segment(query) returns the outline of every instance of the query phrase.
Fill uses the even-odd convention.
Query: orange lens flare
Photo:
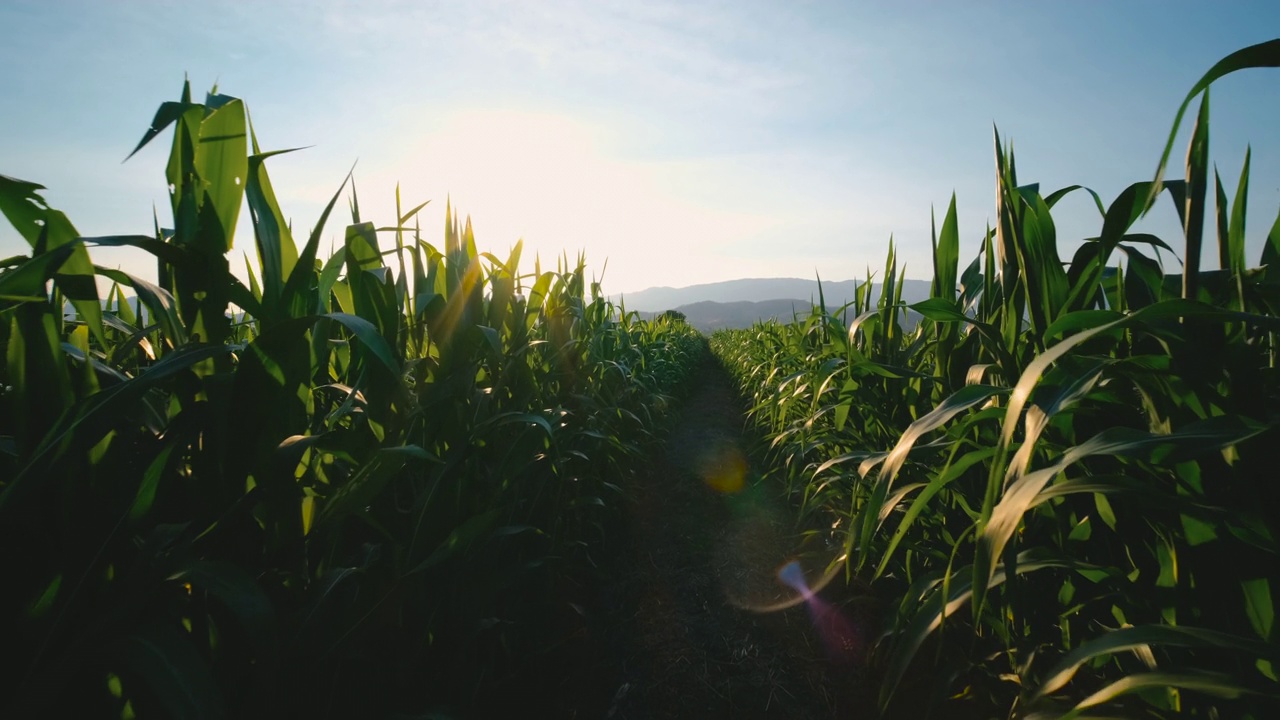
[[[747,471],[747,461],[741,450],[731,445],[723,445],[710,449],[700,457],[697,470],[699,475],[708,486],[722,494],[736,494],[744,488]]]

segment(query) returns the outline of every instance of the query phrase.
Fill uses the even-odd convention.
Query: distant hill
[[[735,280],[677,288],[655,287],[632,293],[626,293],[612,298],[615,302],[622,300],[628,309],[646,312],[659,312],[701,302],[730,303],[784,300],[789,303],[795,300],[818,303],[818,281],[795,278],[756,278]],[[823,281],[822,289],[828,308],[833,310],[853,300],[856,288],[860,281],[848,280],[844,281]],[[902,298],[908,304],[929,298],[930,282],[920,280],[904,280]],[[873,297],[878,297],[881,286],[877,282],[873,287]]]
[[[703,301],[680,306],[674,309],[684,314],[688,323],[700,331],[709,334],[719,329],[730,328],[748,328],[759,320],[774,319],[787,322],[797,315],[801,317],[807,316],[811,308],[810,302],[799,300],[784,299],[756,302],[744,301],[724,302]],[[658,312],[640,312],[642,317],[653,317]]]
[[[759,321],[775,319],[785,323],[796,317],[803,319],[810,313],[812,306],[808,301],[790,299],[754,302],[746,301],[725,302],[703,301],[680,306],[673,309],[684,314],[688,323],[701,332],[709,334],[721,329],[741,329],[750,327]],[[908,310],[903,325],[909,327],[914,327],[921,317],[913,311]],[[652,311],[642,312],[641,317],[650,318],[660,313]],[[837,308],[828,307],[833,311]]]

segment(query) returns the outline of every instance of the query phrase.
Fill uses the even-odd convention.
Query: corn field
[[[955,197],[934,228],[932,297],[907,306],[892,239],[876,296],[871,272],[849,306],[815,305],[810,315],[704,338],[670,312],[648,321],[607,300],[581,257],[526,271],[519,242],[503,257],[480,251],[469,219],[447,206],[443,238],[434,245],[396,188],[396,216],[381,226],[364,218],[349,174],[305,237],[284,216],[267,171],[275,152],[260,149],[244,101],[218,92],[162,103],[134,151],[172,134],[165,174],[172,221],[137,235],[86,237],[29,182],[0,175],[0,210],[31,250],[0,261],[0,552],[6,572],[0,604],[0,717],[513,717],[536,710],[571,715],[563,671],[589,633],[579,601],[610,563],[631,481],[658,449],[682,394],[713,351],[747,397],[749,432],[757,439],[753,496],[779,482],[806,547],[837,548],[820,588],[880,610],[841,622],[872,637],[856,667],[875,702],[858,712],[881,718],[1271,718],[1280,714],[1280,651],[1275,620],[1280,584],[1280,343],[1280,215],[1252,266],[1245,245],[1251,153],[1246,152],[1232,198],[1209,161],[1210,85],[1236,71],[1280,66],[1280,39],[1234,52],[1205,73],[1178,110],[1153,179],[1133,183],[1109,202],[1082,185],[1047,192],[1020,181],[1012,148],[995,133],[996,221],[963,268]],[[1073,192],[1093,199],[1100,229],[1063,258],[1052,212]],[[155,281],[93,262],[99,247],[133,247],[155,259]],[[1138,219],[1173,209],[1184,232],[1174,240],[1132,230]],[[1195,108],[1183,178],[1165,177],[1188,109]],[[1217,232],[1218,270],[1201,270],[1206,223]],[[243,206],[253,233],[253,256],[233,245]],[[811,596],[799,561],[783,566],[784,584]],[[736,483],[716,490],[732,495],[748,476],[746,459],[734,455]],[[343,233],[328,235],[334,210],[351,214]]]
[[[348,176],[308,235],[296,239],[276,200],[267,169],[274,152],[260,149],[242,100],[213,91],[197,103],[186,85],[179,100],[162,104],[137,148],[173,132],[166,175],[174,223],[136,236],[82,237],[64,214],[46,205],[35,183],[0,176],[0,209],[32,251],[0,262],[0,544],[6,570],[0,610],[0,649],[10,670],[0,680],[0,714],[9,717],[375,717],[499,704],[494,688],[537,692],[538,669],[558,663],[557,649],[578,629],[567,602],[606,544],[627,475],[652,445],[670,395],[706,342],[684,323],[641,321],[605,300],[580,259],[522,271],[520,244],[505,258],[478,252],[471,224],[449,208],[440,246],[426,240],[414,217],[424,205],[401,209],[385,227],[364,220]],[[139,248],[155,258],[157,282],[93,264],[94,247]],[[245,283],[232,273],[234,233],[242,203],[251,215],[256,262]],[[346,190],[351,220],[330,258],[318,255],[331,214]]]
[[[833,568],[888,606],[869,666],[879,705],[867,713],[884,717],[1065,718],[1138,717],[1268,718],[1280,713],[1275,612],[1280,585],[1280,492],[1275,484],[1280,400],[1276,334],[1280,327],[1280,218],[1274,221],[1257,266],[1247,264],[1244,244],[1251,155],[1245,154],[1234,199],[1228,197],[1216,167],[1209,178],[1210,83],[1233,71],[1280,66],[1280,40],[1232,53],[1211,69],[1186,97],[1153,180],[1133,183],[1109,203],[1079,185],[1046,193],[1019,180],[1013,151],[995,134],[996,224],[981,238],[981,253],[962,269],[955,197],[934,232],[932,297],[909,307],[925,319],[909,327],[892,242],[876,298],[869,277],[850,306],[829,309],[821,299],[808,317],[715,334],[711,345],[747,394],[768,464],[801,509],[800,528],[844,548]],[[1092,194],[1101,228],[1068,258],[1060,257],[1052,210],[1065,195]],[[1199,99],[1183,179],[1164,177],[1172,146],[1185,112]],[[1186,232],[1176,242],[1130,230],[1141,215],[1173,209]],[[1200,271],[1205,220],[1216,229],[1220,270]]]

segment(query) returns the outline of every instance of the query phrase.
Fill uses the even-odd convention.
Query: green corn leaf
[[[1087,239],[1076,252],[1067,275],[1070,290],[1062,312],[1092,309],[1102,276],[1105,272],[1112,253],[1119,244],[1129,238],[1128,231],[1142,215],[1143,201],[1150,189],[1150,183],[1141,182],[1132,184],[1122,191],[1107,209],[1099,238]]]
[[[212,234],[220,243],[210,247],[211,254],[224,254],[232,249],[236,224],[248,178],[249,162],[247,151],[248,144],[245,109],[242,101],[226,97],[214,111],[203,118],[200,124],[198,144],[195,155],[195,167],[202,184],[203,196],[199,204],[211,206],[215,217],[217,232],[205,234],[206,239]],[[207,231],[214,223],[201,223]],[[201,208],[202,215],[207,211]]]
[[[1226,246],[1222,251],[1223,269],[1228,269],[1237,275],[1246,269],[1245,258],[1245,228],[1250,171],[1251,149],[1247,147],[1244,161],[1236,189],[1236,193],[1230,209],[1230,218],[1225,236]],[[1220,179],[1218,185],[1221,192]]]
[[[391,270],[383,262],[374,227],[370,222],[347,227],[345,247],[346,253],[347,282],[351,290],[355,314],[371,323],[382,336],[389,348],[398,347],[400,320],[399,304],[396,299],[395,285],[391,277]]]
[[[5,358],[7,379],[13,388],[6,396],[19,457],[29,458],[38,453],[40,445],[75,398],[65,359],[65,353],[53,316],[53,309],[48,302],[24,304],[12,312],[9,322],[9,334]],[[0,510],[4,508],[5,498],[19,485],[20,473],[0,490]]]
[[[950,484],[976,465],[987,461],[994,456],[996,449],[992,447],[973,450],[965,454],[957,461],[949,461],[943,471],[934,476],[907,510],[884,549],[880,562],[876,569],[874,577],[881,577],[886,571],[897,548],[905,538],[916,520],[925,512],[933,498]]]
[[[1271,591],[1269,579],[1263,577],[1245,580],[1240,584],[1244,595],[1246,613],[1253,628],[1260,638],[1270,641],[1273,636],[1276,607]],[[1276,644],[1270,643],[1266,646],[1274,650]]]
[[[1006,475],[1006,482],[1024,472],[1029,467],[1038,439],[1053,417],[1063,410],[1071,407],[1091,392],[1101,380],[1103,371],[1114,362],[1111,358],[1083,359],[1084,364],[1058,385],[1048,387],[1041,385],[1037,390],[1035,403],[1028,408],[1024,424],[1022,444],[1009,465]]]
[[[346,262],[346,247],[340,247],[324,264],[319,275],[318,282],[319,300],[323,310],[330,310],[330,294],[333,290],[343,268]],[[348,303],[347,307],[351,307],[352,303]]]
[[[1260,264],[1270,267],[1280,267],[1280,213],[1277,213],[1277,217],[1265,240],[1260,261]]]
[[[1216,195],[1215,216],[1217,224],[1220,269],[1227,270],[1232,266],[1229,232],[1228,203],[1219,173],[1215,167],[1214,171],[1215,191]]]
[[[138,325],[139,319],[124,294],[123,289],[118,282],[113,284],[116,301],[116,312],[120,318],[126,323],[130,325]]]
[[[410,210],[401,214],[398,220],[398,228],[404,228],[409,220],[414,218],[418,213],[430,203],[430,199],[419,204]]]
[[[156,456],[148,466],[143,476],[128,513],[128,522],[135,523],[141,521],[152,509],[159,486],[168,468],[174,452],[178,446],[174,443],[169,443]]]
[[[43,185],[6,176],[0,174],[0,210],[18,233],[34,248],[42,231],[45,215],[49,209],[43,198],[37,191],[45,189]]]
[[[1187,186],[1184,234],[1185,240],[1184,261],[1183,298],[1195,299],[1198,291],[1203,239],[1203,228],[1205,213],[1207,185],[1207,173],[1209,154],[1209,92],[1205,91],[1193,131],[1187,158]]]
[[[1273,645],[1212,630],[1187,626],[1146,625],[1113,630],[1080,645],[1064,655],[1030,696],[1029,702],[1033,704],[1065,687],[1071,680],[1079,668],[1094,658],[1124,652],[1151,645],[1199,648],[1221,648],[1252,656],[1280,660],[1280,651]]]
[[[310,293],[316,274],[315,266],[319,244],[323,229],[332,210],[346,185],[352,178],[350,170],[343,182],[327,204],[316,224],[293,269],[289,275],[282,294],[282,309],[287,308],[289,317],[319,312],[328,305],[328,297],[311,298]]]
[[[1035,385],[1040,381],[1048,367],[1057,361],[1078,345],[1103,333],[1127,326],[1177,317],[1197,317],[1221,319],[1238,319],[1268,327],[1279,326],[1280,322],[1274,318],[1244,313],[1224,311],[1198,302],[1176,299],[1157,303],[1108,323],[1077,332],[1037,356],[1026,368],[1011,394],[1001,437],[1002,446],[1008,446],[1017,427],[1017,422]]]
[[[1121,321],[1125,318],[1124,314],[1114,310],[1079,310],[1062,316],[1046,329],[1044,336],[1046,340],[1069,336],[1077,332],[1096,328],[1100,326]]]
[[[189,82],[184,80],[183,101],[179,102],[170,101],[162,103],[155,114],[153,120],[141,139],[132,152],[126,157],[125,162],[129,159],[172,124],[178,120],[186,109],[185,104],[189,102],[190,93]]]
[[[409,462],[441,462],[434,455],[418,446],[409,445],[398,447],[381,449],[350,479],[324,500],[315,520],[312,532],[331,527],[338,521],[366,506],[379,495],[394,476]]]
[[[0,299],[11,303],[32,302],[47,302],[46,284],[57,272],[62,263],[68,259],[76,246],[65,245],[55,250],[38,255],[33,258],[18,258],[23,262],[15,268],[0,274]]]
[[[554,434],[551,424],[544,416],[532,413],[516,412],[507,412],[492,417],[478,424],[475,431],[478,434],[509,424],[526,425],[533,425],[542,429],[548,438],[553,438]]]
[[[408,571],[411,575],[423,572],[466,550],[483,537],[492,533],[501,515],[500,509],[492,509],[469,518],[460,525],[426,558]]]
[[[209,667],[188,636],[171,625],[157,622],[126,638],[122,651],[122,659],[127,672],[126,680],[135,679],[145,686],[168,717],[188,719],[212,719],[225,717],[224,701]]]
[[[13,504],[27,489],[27,484],[46,471],[48,465],[61,455],[86,451],[101,441],[102,437],[114,427],[120,416],[128,413],[149,390],[204,361],[231,352],[230,347],[188,344],[168,354],[132,380],[112,386],[79,402],[72,411],[63,415],[56,426],[47,434],[29,461],[0,492],[0,513],[10,510]]]
[[[870,547],[871,538],[880,522],[880,510],[892,486],[893,481],[911,449],[923,435],[941,426],[962,412],[985,402],[995,396],[1005,394],[1005,389],[983,385],[968,385],[955,392],[930,412],[916,421],[906,430],[885,459],[870,496],[861,510],[856,524],[857,534],[851,531],[846,540],[845,553],[852,553],[855,541],[863,548]],[[859,556],[859,565],[866,561],[865,556]]]
[[[959,255],[959,241],[958,222],[956,212],[956,196],[953,192],[947,212],[944,218],[941,232],[934,244],[934,278],[931,288],[931,297],[954,301],[957,282]]]
[[[1124,427],[1115,427],[1103,431],[1081,444],[1071,448],[1053,465],[1027,473],[1017,464],[1010,468],[1006,490],[980,531],[974,565],[979,589],[974,603],[975,615],[980,611],[984,599],[983,580],[991,577],[998,560],[1028,510],[1045,487],[1064,470],[1080,460],[1097,455],[1107,455],[1136,458],[1149,462],[1172,463],[1236,444],[1265,431],[1267,427],[1237,416],[1220,416],[1192,424],[1168,434],[1157,434]]]
[[[82,239],[85,244],[108,247],[134,247],[145,251],[173,268],[186,269],[192,262],[190,254],[182,247],[161,241],[154,237],[142,235],[119,235],[112,236],[86,237]]]
[[[245,270],[249,280],[249,287],[250,291],[256,300],[261,304],[262,296],[262,290],[247,253],[244,253]]]
[[[1241,70],[1253,68],[1280,67],[1280,39],[1274,39],[1238,50],[1225,57],[1214,65],[1194,84],[1176,113],[1171,131],[1157,167],[1148,198],[1144,205],[1149,207],[1159,192],[1168,160],[1182,120],[1187,109],[1196,96],[1206,91],[1211,84],[1225,75]]]
[[[1070,711],[1060,716],[1062,720],[1076,720],[1083,712],[1128,694],[1139,693],[1150,689],[1163,688],[1177,688],[1191,690],[1217,697],[1232,699],[1247,695],[1265,695],[1272,698],[1280,697],[1276,692],[1265,692],[1240,684],[1239,679],[1227,674],[1203,671],[1185,671],[1181,672],[1161,672],[1139,673],[1124,677],[1110,684],[1081,701]]]
[[[1041,379],[1048,367],[1078,345],[1101,334],[1144,321],[1158,321],[1164,318],[1198,316],[1208,318],[1236,318],[1263,326],[1274,327],[1280,325],[1274,318],[1236,312],[1226,312],[1197,302],[1182,300],[1170,300],[1154,304],[1119,319],[1078,332],[1038,355],[1030,364],[1019,379],[1010,397],[1000,442],[1002,452],[1008,448],[1023,410],[1032,390]],[[998,486],[996,467],[1002,465],[1003,455],[1002,461],[993,466],[983,515],[988,518],[991,505],[995,499],[993,492]],[[981,607],[981,597],[976,607]]]
[[[142,279],[121,271],[99,266],[94,266],[97,273],[118,283],[132,288],[138,299],[146,308],[151,318],[161,325],[164,337],[171,341],[175,346],[182,346],[188,341],[185,327],[178,316],[175,300],[167,291]]]
[[[298,261],[298,252],[275,195],[267,170],[265,162],[268,158],[295,151],[299,148],[263,153],[257,153],[255,140],[255,153],[248,158],[245,194],[251,213],[258,257],[262,275],[264,305],[269,308],[274,321],[277,307],[284,295],[284,288]]]
[[[1124,277],[1124,296],[1126,308],[1132,310],[1140,309],[1161,300],[1164,275],[1158,263],[1135,249],[1122,245],[1120,249],[1125,255],[1127,262],[1127,271]]]
[[[274,610],[270,600],[258,582],[243,568],[231,562],[214,560],[192,560],[182,564],[166,579],[172,582],[187,583],[211,594],[227,608],[241,625],[257,651],[254,661],[262,671],[270,671],[278,661],[277,623]]]
[[[136,346],[148,360],[153,362],[156,358],[156,354],[153,346],[147,336],[160,330],[160,326],[155,324],[135,329],[122,323],[121,332],[126,328],[130,328],[130,333],[124,341],[115,345],[108,356],[108,365],[117,366]]]
[[[881,711],[887,708],[899,684],[926,638],[941,626],[945,617],[953,614],[973,598],[972,574],[968,568],[961,568],[949,575],[954,578],[949,584],[936,583],[936,589],[919,604],[919,608],[896,637],[881,684],[880,701]],[[1072,567],[1079,564],[1063,558],[1046,557],[1043,553],[1028,551],[1017,556],[1016,574],[1025,574],[1047,568]],[[1006,582],[1004,566],[998,566],[983,587],[983,593]]]
[[[1084,190],[1094,201],[1097,209],[1101,217],[1105,219],[1107,212],[1105,207],[1098,193],[1087,187],[1079,185],[1073,185],[1057,190],[1044,198],[1046,205],[1051,208],[1059,201],[1068,195],[1078,190]]]
[[[0,210],[19,233],[34,248],[33,257],[71,245],[71,253],[57,263],[55,276],[56,290],[64,294],[87,325],[95,340],[105,347],[107,343],[103,328],[102,311],[95,281],[92,262],[78,232],[64,214],[48,206],[38,191],[44,186],[0,175]]]
[[[340,617],[340,609],[335,607],[342,602],[339,590],[359,581],[363,573],[360,567],[334,567],[326,570],[312,586],[308,601],[300,614],[301,621],[296,636],[296,644],[306,651],[317,654],[325,652],[342,640],[342,630],[334,626],[333,620]]]

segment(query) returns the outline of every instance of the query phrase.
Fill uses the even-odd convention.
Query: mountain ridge
[[[712,283],[705,283],[682,287],[656,286],[635,292],[612,295],[611,300],[624,304],[627,309],[645,312],[657,312],[705,301],[722,303],[741,302],[757,302],[781,300],[817,303],[819,299],[819,281],[796,278],[742,278]],[[865,284],[865,280],[825,281],[821,282],[822,296],[828,308],[833,309],[853,301],[857,287]],[[909,304],[929,298],[931,282],[922,280],[907,279],[902,281],[902,299]],[[875,281],[872,285],[872,298],[878,298],[882,284]]]
[[[807,316],[821,296],[829,312],[834,312],[853,301],[858,287],[865,284],[866,280],[822,281],[820,296],[818,281],[795,278],[744,278],[676,288],[661,286],[610,297],[615,302],[647,318],[668,310],[674,310],[684,315],[688,323],[700,331],[708,334],[720,329],[738,329],[752,327],[756,322],[773,319],[788,323],[794,318]],[[931,282],[918,280],[903,280],[901,299],[908,304],[927,299],[930,295]],[[881,283],[872,283],[872,301],[876,302],[881,292]],[[906,322],[912,325],[920,319],[918,313],[907,310]]]

